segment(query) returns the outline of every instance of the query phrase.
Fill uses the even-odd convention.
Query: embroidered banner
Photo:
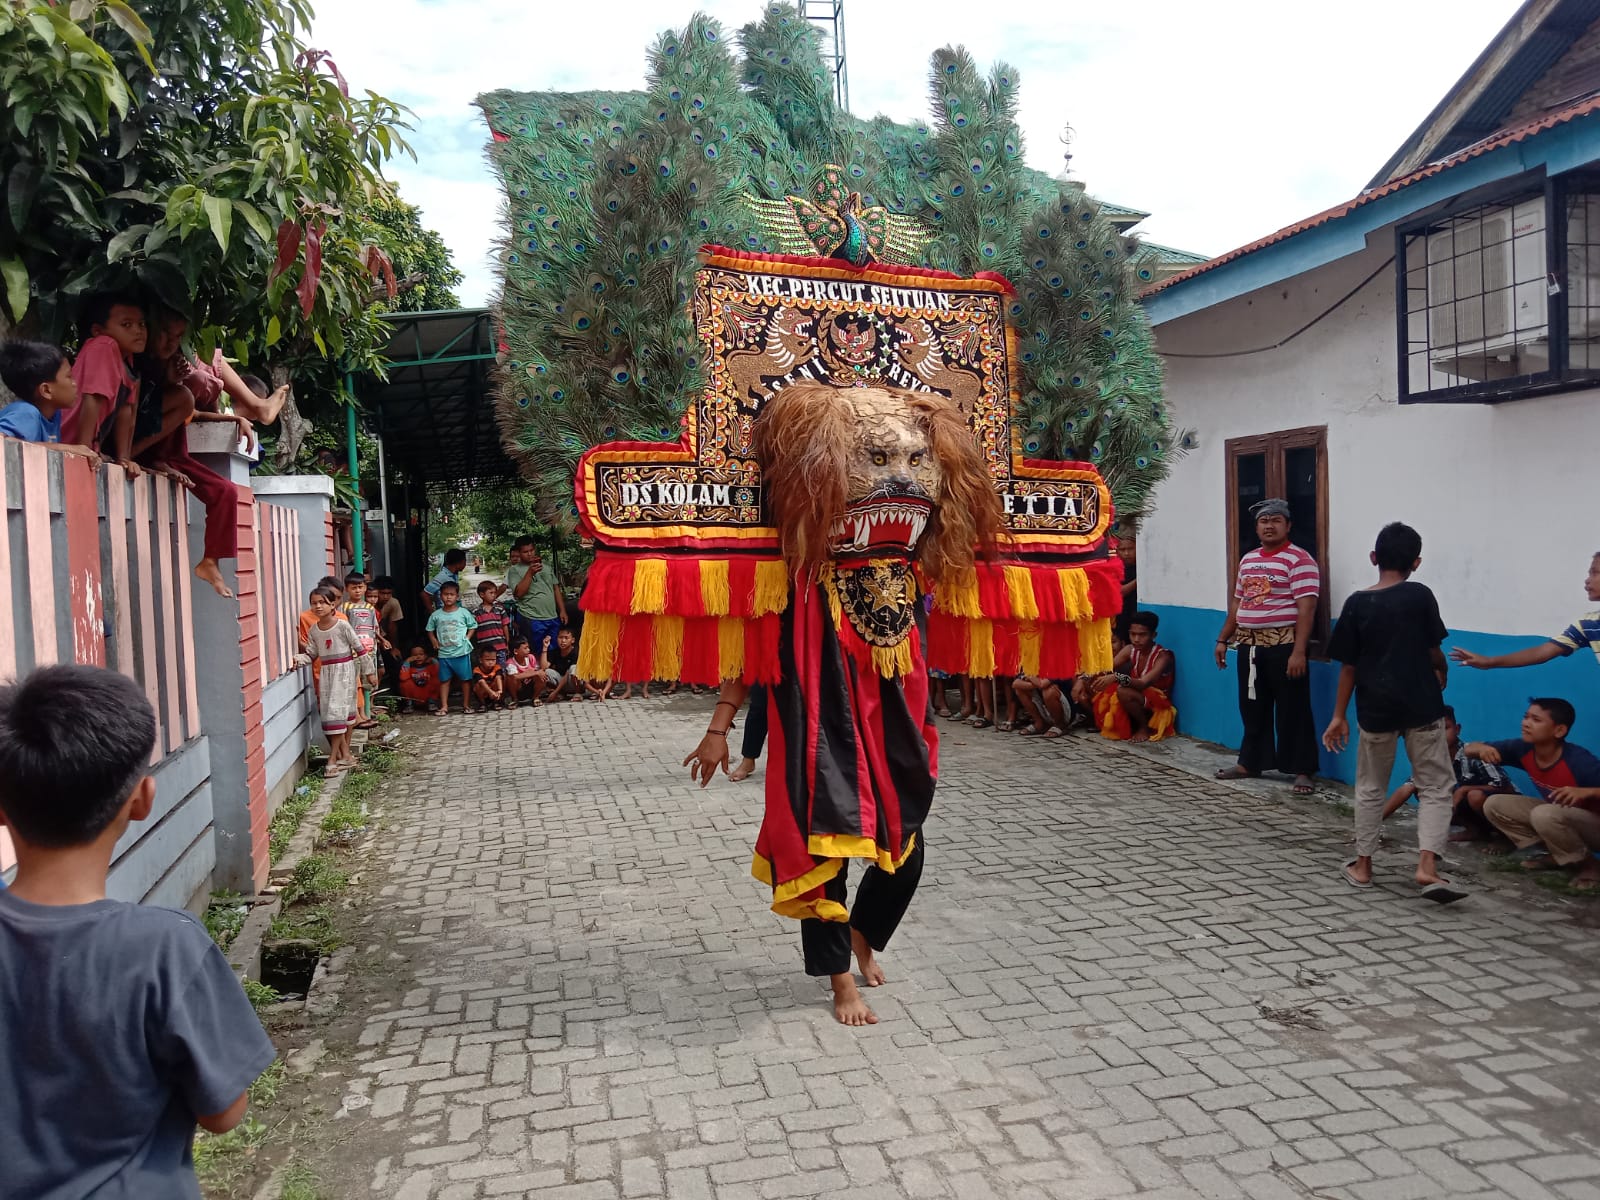
[[[1013,423],[1017,390],[1015,337],[1004,318],[1011,288],[997,275],[962,278],[936,271],[885,264],[860,269],[833,259],[802,259],[742,253],[715,246],[704,249],[692,299],[696,329],[707,366],[708,386],[684,417],[684,436],[678,444],[611,443],[593,448],[582,458],[576,493],[586,531],[611,548],[666,549],[674,546],[771,551],[777,544],[775,531],[762,524],[761,475],[751,455],[751,427],[766,398],[796,381],[889,385],[946,394],[967,414],[992,470],[1016,553],[1029,557],[1101,555],[1112,512],[1109,495],[1097,471],[1083,463],[1034,461],[1022,458]]]

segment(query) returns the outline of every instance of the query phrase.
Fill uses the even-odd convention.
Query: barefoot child
[[[1347,598],[1328,645],[1329,657],[1342,662],[1333,716],[1322,737],[1323,745],[1336,754],[1348,744],[1346,710],[1354,691],[1360,728],[1356,788],[1356,857],[1342,865],[1343,876],[1354,888],[1372,887],[1372,859],[1380,839],[1382,813],[1398,740],[1403,737],[1419,793],[1418,856],[1415,879],[1425,898],[1446,904],[1463,898],[1467,891],[1438,875],[1437,860],[1445,852],[1455,779],[1450,763],[1442,690],[1447,666],[1441,646],[1447,634],[1431,590],[1408,578],[1421,562],[1421,539],[1415,530],[1397,521],[1381,529],[1369,559],[1380,571],[1378,583]]]
[[[460,592],[458,583],[444,581],[438,592],[441,607],[430,614],[425,628],[438,657],[440,716],[448,716],[451,683],[458,683],[461,712],[468,712],[472,682],[471,636],[476,627],[474,617],[459,606]]]
[[[377,690],[379,679],[377,653],[380,645],[388,645],[380,629],[378,609],[367,599],[367,580],[362,572],[350,572],[344,579],[344,601],[339,610],[350,625],[362,648],[362,655],[358,665],[359,678],[356,710],[359,716],[354,728],[367,729],[376,727],[377,722],[371,719],[371,693]]]
[[[191,1150],[196,1126],[222,1134],[244,1119],[250,1085],[277,1056],[230,966],[202,926],[185,912],[107,899],[107,873],[116,845],[131,824],[151,817],[157,782],[146,773],[157,735],[154,715],[141,687],[118,673],[87,666],[55,666],[0,689],[0,823],[9,828],[18,858],[15,882],[0,894],[0,1188],[13,1197],[200,1197]]]
[[[418,642],[411,649],[409,658],[400,667],[399,689],[404,709],[408,712],[418,705],[431,714],[438,708],[439,676],[438,664],[429,655],[427,647]]]
[[[140,304],[123,296],[105,294],[92,298],[85,309],[86,338],[72,367],[77,393],[75,403],[62,415],[61,440],[65,443],[82,445],[95,452],[103,449],[133,477],[141,473],[131,456],[139,387],[132,363],[146,348],[149,336]]]
[[[1469,744],[1463,749],[1468,758],[1519,768],[1528,774],[1540,795],[1502,794],[1490,797],[1484,808],[1485,817],[1517,847],[1525,870],[1536,871],[1566,869],[1574,872],[1570,884],[1579,891],[1600,891],[1600,864],[1592,855],[1600,849],[1600,758],[1566,740],[1577,715],[1571,703],[1559,698],[1537,698],[1530,701],[1522,722],[1521,739]]]
[[[342,594],[332,586],[321,586],[310,594],[310,607],[314,620],[301,651],[305,661],[315,660],[320,666],[319,702],[323,731],[330,744],[329,772],[334,772],[356,765],[350,750],[350,732],[356,718],[357,664],[362,654],[361,645],[350,625],[338,612]]]
[[[506,693],[506,679],[503,668],[498,663],[495,650],[487,645],[477,649],[478,663],[473,672],[473,694],[477,702],[476,711],[485,712],[492,708],[505,709]]]
[[[523,702],[535,707],[543,705],[542,697],[547,685],[544,669],[532,654],[527,638],[518,638],[513,647],[510,659],[506,663],[507,690],[510,703],[514,706]]]
[[[1172,652],[1154,641],[1160,618],[1152,612],[1135,612],[1126,619],[1127,643],[1113,660],[1113,671],[1092,681],[1094,719],[1103,738],[1136,742],[1160,740],[1171,734],[1177,716],[1170,698],[1175,676],[1175,658]]]

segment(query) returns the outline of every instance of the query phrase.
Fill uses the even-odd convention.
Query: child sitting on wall
[[[44,343],[15,340],[0,343],[0,379],[17,399],[0,411],[0,435],[36,443],[59,443],[63,412],[76,404],[76,387],[66,355],[57,347]],[[89,457],[97,465],[99,456],[85,447],[69,446],[62,448]]]

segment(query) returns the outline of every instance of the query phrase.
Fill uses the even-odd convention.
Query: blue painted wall
[[[1543,665],[1512,670],[1478,671],[1452,664],[1445,698],[1455,709],[1467,740],[1493,740],[1519,736],[1520,721],[1528,699],[1534,695],[1557,696],[1572,702],[1579,716],[1570,740],[1600,754],[1600,673],[1593,654],[1586,650]],[[1238,710],[1234,651],[1230,651],[1228,670],[1218,671],[1212,658],[1215,639],[1227,615],[1222,610],[1141,604],[1160,616],[1159,642],[1175,652],[1179,665],[1174,699],[1179,715],[1180,734],[1237,748],[1242,731]],[[1502,654],[1545,640],[1545,635],[1515,637],[1452,629],[1446,647],[1460,645],[1482,653]],[[1311,665],[1313,710],[1319,735],[1332,714],[1339,663],[1314,661]],[[1349,783],[1355,780],[1355,740],[1340,756],[1321,751],[1322,775]],[[1396,783],[1408,774],[1402,747],[1395,774]],[[1580,598],[1572,604],[1574,618],[1584,606]],[[1349,715],[1354,736],[1355,716],[1353,702]]]

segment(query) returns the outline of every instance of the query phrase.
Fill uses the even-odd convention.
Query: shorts
[[[544,675],[549,686],[557,688],[562,685],[564,677],[556,670],[552,668],[545,670]],[[576,675],[576,667],[568,669],[567,677],[572,677]]]
[[[441,683],[448,683],[453,681],[464,682],[471,682],[472,678],[471,654],[466,654],[458,657],[450,658],[442,657],[438,659],[439,669],[439,678]]]
[[[544,637],[550,638],[552,647],[561,628],[560,618],[545,620],[536,620],[524,617],[518,614],[516,618],[516,625],[520,635],[528,639],[531,653],[536,659],[540,654]]]

